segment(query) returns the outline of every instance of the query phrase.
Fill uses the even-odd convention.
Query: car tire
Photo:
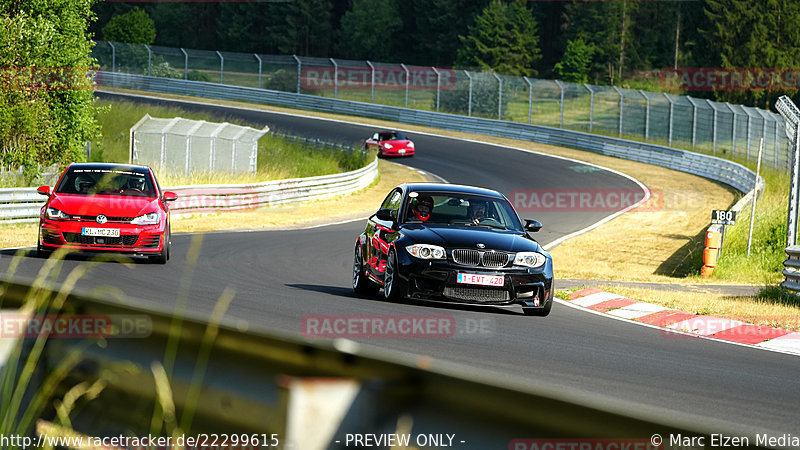
[[[354,252],[353,271],[353,288],[355,293],[359,295],[370,296],[376,295],[378,291],[378,286],[367,278],[365,273],[361,245],[357,245]]]
[[[163,249],[159,254],[150,257],[150,260],[158,264],[166,264],[170,257],[171,237],[171,232],[168,226],[164,239],[165,239]]]
[[[553,299],[551,298],[546,304],[543,308],[523,308],[524,314],[530,316],[537,316],[544,317],[549,315],[553,304]]]
[[[397,272],[399,266],[395,250],[390,250],[387,259],[386,267],[384,275],[384,296],[387,301],[396,302],[403,300],[406,296],[408,292],[408,285],[407,281],[401,278]]]
[[[52,255],[53,251],[45,247],[41,244],[37,244],[37,257],[44,259],[48,258]]]

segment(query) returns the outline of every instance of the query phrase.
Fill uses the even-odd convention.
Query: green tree
[[[45,0],[22,2],[11,0],[0,0],[0,67],[4,67],[3,87],[0,91],[0,164],[10,168],[25,165],[28,175],[35,173],[34,165],[64,164],[83,159],[84,145],[99,133],[92,89],[93,85],[89,75],[94,62],[90,56],[92,45],[87,32],[88,23],[94,18],[91,7],[94,0]]]
[[[396,61],[396,57],[392,37],[395,32],[401,28],[402,23],[395,0],[354,0],[352,9],[345,13],[341,20],[339,47],[339,54],[351,59],[370,59],[380,61]]]
[[[459,35],[472,24],[476,15],[488,4],[488,0],[415,0],[413,4],[413,16],[415,20],[413,32],[411,33],[413,40],[412,63],[438,66],[451,65],[456,59],[458,50],[460,46]]]
[[[474,66],[510,75],[534,76],[538,72],[532,67],[541,57],[538,45],[537,23],[531,13],[522,2],[503,3],[499,0],[493,0],[476,18],[467,35],[459,37],[463,45],[458,52],[456,64],[463,67]]]
[[[156,31],[154,22],[146,12],[138,7],[134,7],[133,9],[124,14],[113,17],[102,29],[103,39],[107,41],[141,44],[151,44],[155,41]]]
[[[555,74],[562,80],[572,82],[584,83],[588,82],[588,76],[591,65],[593,55],[595,51],[594,46],[585,42],[580,36],[579,38],[568,41],[566,50],[561,61],[555,64],[554,69]]]

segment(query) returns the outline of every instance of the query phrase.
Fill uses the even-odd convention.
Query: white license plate
[[[402,149],[398,150],[398,153],[401,154],[405,154],[406,152],[406,150],[405,149]]]
[[[116,228],[96,228],[84,227],[81,234],[85,236],[90,236],[113,237],[120,237],[120,230]]]
[[[462,273],[457,273],[457,283],[500,287],[504,286],[504,276],[496,276]]]

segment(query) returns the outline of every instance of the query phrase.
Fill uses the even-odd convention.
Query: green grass
[[[338,173],[353,170],[362,167],[367,163],[368,156],[356,151],[348,152],[331,150],[302,144],[277,136],[267,134],[259,140],[257,174],[196,173],[186,174],[179,172],[162,171],[158,173],[160,183],[165,186],[189,184],[248,183],[288,178],[305,177]],[[190,119],[232,123],[240,125],[254,126],[231,117],[218,117],[207,114],[189,111],[181,108],[144,105],[123,101],[98,101],[98,105],[102,108],[99,118],[103,136],[93,142],[91,160],[108,162],[129,163],[129,129],[147,113],[154,117],[162,118],[181,117]]]
[[[737,215],[736,225],[727,227],[723,251],[723,255],[719,260],[714,276],[721,279],[733,281],[769,285],[776,285],[783,277],[781,273],[786,256],[784,252],[786,242],[788,195],[790,178],[788,173],[766,170],[762,169],[762,175],[766,183],[765,191],[757,201],[757,205],[750,258],[747,254],[747,244],[751,212],[750,203]]]

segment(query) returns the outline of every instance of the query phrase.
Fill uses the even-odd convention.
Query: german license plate
[[[504,286],[504,276],[496,276],[475,274],[463,273],[457,273],[457,283],[500,287]]]
[[[398,151],[399,154],[404,154],[406,153],[406,149],[401,149],[399,150]]]
[[[120,230],[117,228],[100,228],[84,227],[81,234],[85,236],[90,236],[113,237],[120,237]]]

